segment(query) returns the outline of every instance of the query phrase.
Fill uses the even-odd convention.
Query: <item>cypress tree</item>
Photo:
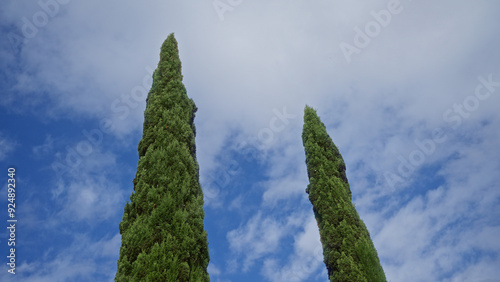
[[[304,123],[302,137],[305,150],[308,177],[310,182],[306,190],[309,196],[318,225],[323,248],[324,262],[327,268],[330,281],[354,281],[358,282],[365,281],[387,281],[375,248],[365,225],[359,216],[352,201],[351,193],[345,171],[345,163],[339,151],[328,134],[326,128],[317,115],[315,110],[306,105],[304,113]]]
[[[143,129],[143,137],[138,146],[139,158],[136,176],[133,181],[134,191],[125,206],[123,219],[119,226],[122,242],[115,281],[209,281],[207,270],[209,259],[207,235],[204,229],[203,193],[199,181],[199,169],[196,157],[194,116],[197,109],[192,99],[188,98],[185,87],[182,82],[181,66],[176,38],[171,33],[161,46],[160,61],[153,75],[153,86],[148,94]]]

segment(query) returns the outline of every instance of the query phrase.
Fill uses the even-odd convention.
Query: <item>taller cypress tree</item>
[[[304,113],[304,124],[302,138],[305,150],[308,176],[310,183],[306,190],[309,196],[318,225],[323,249],[324,261],[327,268],[330,281],[346,281],[350,282],[373,281],[387,281],[375,248],[365,225],[359,216],[352,202],[351,192],[345,172],[345,164],[339,151],[328,134],[326,128],[317,115],[316,110],[306,106]]]
[[[153,85],[148,95],[143,130],[143,137],[138,146],[139,158],[136,176],[133,181],[134,189],[129,202],[125,205],[123,219],[119,226],[122,240],[115,281],[209,281],[207,270],[209,259],[207,235],[203,223],[204,216],[202,191],[199,181],[199,169],[196,159],[194,116],[197,109],[192,99],[188,98],[185,87],[182,82],[181,66],[176,38],[171,33],[161,46],[160,61],[153,75]]]

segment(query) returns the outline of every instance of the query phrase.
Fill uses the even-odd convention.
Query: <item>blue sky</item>
[[[7,168],[16,167],[17,260],[16,275],[10,275],[2,262],[0,281],[113,281],[121,239],[117,228],[130,195],[138,159],[137,145],[141,137],[146,94],[151,85],[151,73],[158,62],[161,43],[173,31],[178,41],[186,89],[199,108],[195,121],[197,129],[197,155],[205,198],[205,227],[208,233],[211,262],[208,269],[212,281],[327,281],[317,227],[305,189],[308,183],[301,135],[304,105],[315,107],[344,158],[356,208],[369,229],[389,281],[499,281],[500,273],[500,173],[500,116],[500,26],[498,16],[500,4],[493,1],[370,1],[323,1],[319,3],[279,1],[148,1],[84,1],[70,0],[8,1],[0,3],[0,87],[0,117],[1,209],[7,227]],[[6,263],[8,230],[0,232],[0,251]]]

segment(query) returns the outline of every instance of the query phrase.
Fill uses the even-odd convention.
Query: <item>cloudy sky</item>
[[[16,260],[16,276],[7,273],[8,229],[0,228],[1,281],[113,281],[121,241],[118,225],[132,190],[138,158],[137,145],[141,138],[145,97],[151,85],[151,74],[158,62],[161,43],[173,31],[178,41],[186,89],[197,105],[197,153],[205,199],[205,219],[211,259],[209,270],[211,281],[328,281],[317,227],[305,189],[308,183],[301,137],[304,105],[315,107],[344,158],[356,208],[369,229],[389,281],[499,281],[500,273],[500,118],[498,111],[500,104],[500,4],[496,1],[328,1],[311,2],[222,0],[186,1],[4,0],[0,5],[0,164],[0,209],[7,227],[7,168],[16,168]]]

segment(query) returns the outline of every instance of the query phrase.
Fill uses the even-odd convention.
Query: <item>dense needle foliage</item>
[[[194,117],[197,109],[192,99],[188,98],[185,87],[182,82],[181,66],[176,38],[171,33],[161,46],[160,61],[153,75],[153,85],[148,95],[143,130],[143,137],[138,146],[139,158],[136,176],[133,182],[134,190],[130,198],[130,202],[125,205],[123,219],[119,226],[122,240],[115,281],[209,281],[207,270],[209,259],[207,235],[203,223],[204,216],[202,191],[199,181],[199,170],[196,158]]]
[[[302,136],[306,157],[307,170],[310,183],[306,191],[313,206],[313,210],[319,227],[321,241],[323,246],[324,261],[326,265],[330,281],[360,282],[365,281],[387,281],[379,260],[378,255],[365,225],[359,216],[352,201],[351,193],[345,171],[345,164],[339,151],[328,134],[326,128],[317,115],[316,110],[306,106],[304,113],[304,124]]]

